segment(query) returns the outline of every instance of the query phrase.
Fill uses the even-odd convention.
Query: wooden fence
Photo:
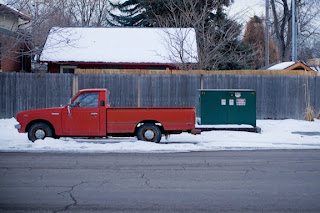
[[[209,75],[273,75],[296,76],[318,76],[318,71],[294,70],[187,70],[189,71],[183,70],[171,70],[167,68],[166,70],[152,70],[130,69],[76,69],[76,74],[137,74],[152,75],[156,74],[163,75],[183,75],[188,74]]]
[[[30,109],[48,107],[52,107],[67,103],[69,99],[78,89],[93,88],[107,88],[111,91],[109,104],[116,107],[185,107],[189,106],[194,107],[198,107],[198,89],[254,89],[257,93],[257,118],[282,119],[287,118],[302,119],[306,106],[306,102],[305,93],[307,84],[310,97],[310,103],[316,112],[320,112],[320,77],[314,76],[270,76],[258,75],[254,76],[246,75],[201,75],[197,74],[173,75],[154,75],[102,74],[98,75],[90,74],[75,75],[69,74],[30,74],[8,73],[0,73],[0,118],[9,118],[15,115],[19,111]]]
[[[0,118],[9,118],[14,116],[17,112],[25,110],[38,108],[58,106],[63,103],[67,103],[72,95],[72,89],[73,75],[67,74],[63,75],[45,74],[4,73],[3,73],[0,73]]]

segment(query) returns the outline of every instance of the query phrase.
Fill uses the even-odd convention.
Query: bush
[[[306,109],[305,113],[304,114],[304,119],[307,121],[314,121],[315,115],[314,111],[311,106],[308,106]]]

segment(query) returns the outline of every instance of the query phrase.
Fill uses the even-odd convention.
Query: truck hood
[[[16,118],[18,121],[22,119],[28,119],[28,120],[36,117],[39,118],[44,118],[50,115],[52,115],[52,113],[58,113],[60,114],[63,107],[57,107],[55,108],[50,108],[38,109],[23,111],[16,114]]]

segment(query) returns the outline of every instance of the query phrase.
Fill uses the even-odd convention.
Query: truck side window
[[[98,100],[99,94],[96,92],[92,92],[90,93],[86,93],[82,94],[73,102],[72,106],[74,107],[89,108],[93,108],[98,107]]]

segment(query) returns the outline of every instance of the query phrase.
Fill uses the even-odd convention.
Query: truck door
[[[99,92],[86,92],[88,93],[83,93],[76,98],[71,104],[68,110],[67,106],[63,109],[62,116],[62,130],[64,135],[69,136],[99,136],[99,118],[100,110],[98,106],[99,96]]]

